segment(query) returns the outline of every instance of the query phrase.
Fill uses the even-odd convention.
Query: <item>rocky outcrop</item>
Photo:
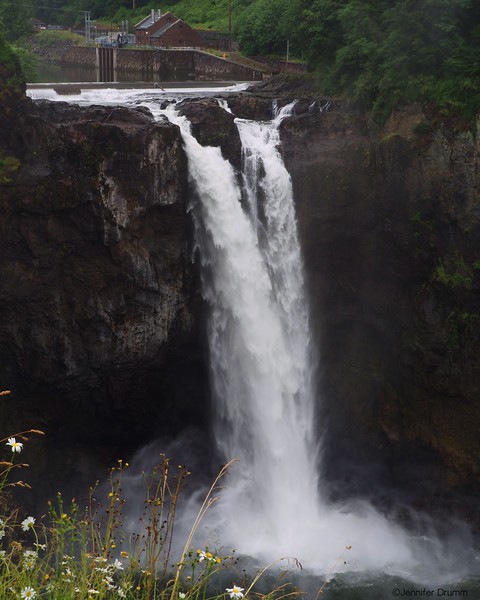
[[[233,114],[223,109],[215,98],[211,98],[203,99],[202,98],[195,100],[185,100],[178,104],[178,110],[181,115],[187,117],[191,125],[192,133],[202,145],[209,146],[220,147],[223,156],[239,169],[241,166],[241,143],[239,134],[235,124]]]
[[[38,455],[35,473],[47,490],[58,489],[52,481],[84,478],[91,485],[93,467],[112,460],[119,447],[122,456],[151,437],[180,430],[190,423],[202,424],[206,382],[198,332],[200,301],[192,262],[186,206],[186,161],[178,128],[166,122],[155,122],[148,111],[106,107],[81,108],[63,103],[36,102],[16,133],[19,167],[0,187],[1,236],[0,297],[2,316],[0,323],[0,386],[14,391],[0,406],[0,420],[5,434],[36,426],[48,433]],[[60,453],[63,461],[51,459]]]

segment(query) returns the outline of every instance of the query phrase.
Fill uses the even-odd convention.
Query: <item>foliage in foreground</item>
[[[0,99],[1,101],[4,89],[4,86],[7,91],[10,89],[18,93],[22,92],[22,86],[25,82],[25,78],[21,68],[21,63],[18,55],[7,41],[6,41],[2,27],[1,20],[0,22]]]
[[[30,486],[12,475],[28,466],[19,460],[23,447],[30,435],[44,435],[41,431],[32,429],[0,440],[0,451],[10,453],[10,458],[0,462],[0,599],[8,600],[44,599],[49,600],[111,600],[120,598],[131,600],[235,600],[255,596],[260,599],[277,600],[298,594],[288,590],[285,584],[265,595],[253,593],[252,589],[270,565],[263,569],[248,583],[245,573],[237,573],[234,556],[224,556],[212,548],[193,549],[193,537],[205,513],[218,498],[214,495],[218,488],[219,481],[227,471],[231,462],[222,469],[209,490],[187,537],[179,562],[173,562],[173,538],[176,508],[180,493],[189,474],[183,465],[173,469],[165,455],[150,474],[142,474],[145,496],[143,513],[140,520],[141,533],[132,532],[124,517],[125,498],[122,493],[122,480],[129,465],[121,460],[111,469],[107,489],[102,491],[97,485],[90,490],[87,506],[83,510],[74,499],[67,507],[59,492],[54,502],[49,502],[48,514],[40,518],[20,516],[20,510],[12,509],[11,488]],[[236,580],[227,588],[219,573],[227,569],[233,570]]]

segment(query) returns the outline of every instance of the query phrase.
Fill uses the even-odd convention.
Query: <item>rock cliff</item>
[[[206,380],[198,332],[200,300],[192,261],[186,205],[186,163],[178,128],[168,123],[155,123],[148,111],[96,106],[85,109],[64,103],[37,102],[22,110],[20,127],[10,126],[16,142],[1,149],[15,160],[15,168],[0,184],[1,239],[0,300],[2,317],[0,323],[0,385],[14,391],[0,406],[0,420],[5,434],[33,427],[46,430],[30,477],[41,479],[45,489],[56,490],[58,479],[94,483],[94,466],[113,461],[157,434],[173,434],[191,423],[203,424]]]
[[[301,236],[310,287],[315,336],[320,349],[320,426],[325,429],[326,474],[339,485],[365,492],[375,480],[420,505],[427,505],[437,493],[447,497],[452,491],[479,492],[480,421],[478,353],[480,338],[480,206],[478,164],[478,139],[472,131],[450,127],[414,106],[393,115],[384,127],[375,127],[364,115],[332,110],[323,114],[306,113],[285,121],[282,130],[285,159],[293,178]]]
[[[463,510],[479,493],[480,422],[478,353],[480,336],[480,210],[478,188],[478,137],[468,128],[451,125],[415,106],[396,113],[382,128],[336,101],[314,97],[307,88],[293,115],[281,126],[284,158],[292,176],[312,310],[312,331],[319,350],[318,386],[319,428],[324,440],[325,472],[333,496],[378,492],[377,501],[386,501],[388,488],[401,500],[431,509],[440,495],[451,507],[452,495],[462,493]],[[18,427],[36,426],[48,430],[46,459],[60,447],[67,457],[67,474],[88,473],[100,453],[106,459],[162,432],[174,433],[190,423],[205,425],[207,381],[201,346],[201,302],[191,250],[186,164],[177,127],[154,122],[146,111],[95,107],[81,109],[68,105],[37,102],[22,110],[21,128],[12,128],[9,144],[1,147],[19,162],[0,187],[2,263],[0,267],[1,340],[0,383],[16,391],[9,403],[0,405],[1,426],[9,433]],[[192,121],[200,142],[218,145],[237,167],[241,151],[231,116],[210,100],[187,101],[181,109]],[[293,98],[292,90],[261,90],[228,99],[234,116],[270,118],[274,96],[283,104]]]

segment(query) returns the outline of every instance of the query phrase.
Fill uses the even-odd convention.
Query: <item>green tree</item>
[[[285,54],[287,39],[291,42],[296,40],[297,32],[296,21],[301,3],[296,0],[257,0],[244,10],[237,24],[236,31],[243,51],[250,55],[261,54]]]
[[[26,0],[0,0],[0,18],[3,22],[4,28],[4,34],[7,41],[12,42],[16,41],[30,33],[32,28],[31,21],[33,15],[32,4]]]
[[[304,50],[310,63],[316,69],[320,86],[328,93],[344,93],[363,106],[385,116],[395,105],[414,100],[427,101],[454,108],[472,116],[479,110],[480,3],[472,0],[301,0],[301,21],[298,27]]]

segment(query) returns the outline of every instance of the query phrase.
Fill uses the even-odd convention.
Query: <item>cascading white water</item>
[[[271,122],[237,121],[243,147],[243,190],[230,163],[223,158],[219,148],[202,147],[191,134],[187,120],[170,112],[169,118],[180,126],[188,158],[190,180],[196,192],[191,208],[196,232],[196,243],[202,268],[203,294],[210,307],[208,335],[214,401],[213,406],[216,443],[225,460],[238,457],[212,521],[223,545],[237,547],[243,553],[271,560],[287,555],[297,557],[305,565],[320,572],[327,572],[347,544],[354,547],[348,568],[379,568],[388,569],[389,565],[410,562],[410,552],[404,544],[403,534],[368,507],[363,507],[361,516],[327,506],[318,493],[318,451],[315,441],[314,408],[308,311],[305,295],[303,269],[297,234],[291,182],[279,152],[279,123],[288,115],[289,105]]]
[[[271,123],[236,120],[243,147],[243,169],[244,191],[248,206],[247,214],[239,205],[239,189],[232,198],[238,215],[233,224],[235,230],[241,218],[245,234],[241,242],[243,250],[230,254],[226,271],[212,272],[205,285],[212,307],[210,322],[210,348],[216,399],[216,440],[225,458],[239,457],[225,497],[224,519],[236,539],[243,538],[242,551],[257,552],[265,545],[282,553],[292,552],[292,540],[297,537],[301,513],[305,528],[319,519],[317,495],[317,453],[315,445],[313,400],[307,303],[304,294],[303,269],[297,236],[291,182],[278,150],[278,125],[291,109],[290,104]],[[208,246],[208,240],[202,250],[211,263],[219,248]]]

